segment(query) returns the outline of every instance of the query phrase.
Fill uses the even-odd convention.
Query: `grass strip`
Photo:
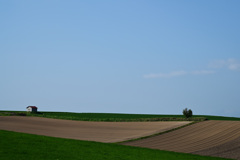
[[[213,120],[223,120],[240,121],[240,118],[232,117],[215,116],[203,115],[193,115],[193,117],[189,119],[187,119],[182,115],[163,115],[143,114],[127,114],[107,113],[83,113],[63,112],[38,112],[37,114],[29,113],[22,111],[0,111],[0,116],[28,116],[41,117],[59,119],[73,120],[86,121],[104,121],[115,122],[119,122],[126,121],[124,122],[131,121],[185,121],[187,120],[192,121]]]
[[[41,117],[59,119],[71,120],[88,121],[96,121],[117,122],[141,122],[162,121],[203,121],[207,119],[204,117],[197,117],[197,116],[190,118],[185,118],[184,116],[180,115],[158,115],[138,114],[124,114],[104,113],[81,113],[61,112],[44,112],[30,113],[24,112],[18,111],[20,112],[14,111],[0,111],[0,115],[3,116],[26,116]]]

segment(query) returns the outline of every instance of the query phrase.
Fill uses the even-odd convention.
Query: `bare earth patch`
[[[20,132],[57,137],[68,138],[73,139],[94,141],[103,142],[108,142],[110,143],[123,141],[150,135],[168,130],[179,127],[186,124],[191,123],[186,121],[178,122],[172,122],[174,121],[168,122],[94,122],[82,121],[62,120],[46,118],[34,117],[9,116],[0,116],[0,129],[5,130]]]
[[[137,146],[156,149],[172,151],[190,153],[210,156],[214,156],[228,158],[240,159],[240,121],[205,121],[199,123],[182,128],[169,133],[156,136],[145,139],[129,142],[122,143],[125,145]]]

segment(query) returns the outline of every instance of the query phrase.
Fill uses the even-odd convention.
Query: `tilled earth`
[[[192,125],[188,126],[178,130],[164,134],[152,137],[145,139],[135,141],[122,143],[125,145],[137,146],[141,147],[157,149],[164,150],[180,152],[211,156],[227,158],[240,159],[240,121],[205,121]]]
[[[63,120],[46,118],[34,117],[12,116],[0,116],[0,129],[5,130],[20,132],[42,135],[57,137],[68,138],[73,139],[94,141],[103,142],[110,142],[108,143],[123,141],[127,140],[141,137],[161,132],[184,125],[191,122],[97,122],[81,121]]]

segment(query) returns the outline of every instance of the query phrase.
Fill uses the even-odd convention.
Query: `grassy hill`
[[[219,158],[202,156],[189,154],[164,151],[142,148],[127,146],[120,145],[116,144],[102,143],[97,142],[83,141],[68,139],[58,138],[20,133],[0,130],[0,135],[1,139],[0,144],[0,159],[7,160],[32,160],[30,159],[39,160],[70,160],[68,159],[77,160],[140,160],[199,160],[223,160],[223,158]]]
[[[37,114],[25,113],[27,112],[19,111],[0,111],[0,116],[9,115],[21,115],[42,117],[60,119],[74,120],[89,121],[182,121],[187,120],[200,121],[208,119],[209,120],[229,120],[240,121],[240,118],[228,117],[217,116],[201,115],[194,115],[193,118],[187,119],[182,115],[162,115],[142,114],[126,114],[106,113],[82,113],[62,112],[41,112]]]
[[[71,159],[92,160],[92,159],[99,160],[136,160],[175,160],[219,160],[224,158],[219,158],[202,156],[189,154],[164,151],[120,145],[118,144],[101,143],[97,142],[83,141],[69,139],[57,138],[13,132],[0,130],[0,135],[1,139],[0,144],[0,159],[8,160],[19,159],[17,160],[34,159],[39,160],[43,159],[48,160],[52,159],[59,160]],[[187,120],[181,115],[159,115],[137,114],[124,114],[102,113],[82,113],[60,112],[43,112],[36,114],[27,113],[22,111],[0,111],[0,116],[34,116],[52,118],[73,120],[96,121],[155,121],[164,120]],[[207,119],[214,120],[235,120],[239,122],[240,118],[228,117],[195,115],[193,118],[203,120]]]

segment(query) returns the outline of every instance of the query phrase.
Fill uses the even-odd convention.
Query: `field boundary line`
[[[171,132],[185,127],[198,123],[202,122],[204,121],[193,121],[193,122],[186,124],[182,126],[178,127],[165,131],[157,133],[150,135],[137,138],[127,140],[118,142],[114,142],[118,144],[128,143],[126,142],[131,142],[139,140],[145,139],[156,136]]]

